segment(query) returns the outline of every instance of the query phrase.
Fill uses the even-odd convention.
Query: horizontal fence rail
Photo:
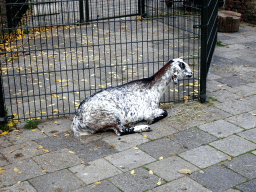
[[[178,87],[170,84],[161,102],[176,102],[198,97],[200,66],[200,48],[201,42],[200,29],[193,26],[201,24],[201,17],[200,8],[195,4],[191,4],[188,10],[183,1],[174,1],[171,7],[168,7],[165,1],[149,0],[132,0],[84,1],[59,0],[55,1],[49,0],[35,0],[23,2],[18,1],[10,5],[16,6],[29,5],[27,10],[23,15],[17,26],[8,26],[8,21],[2,17],[1,24],[0,54],[1,64],[2,84],[5,106],[9,115],[14,115],[15,119],[41,118],[73,114],[81,101],[99,90],[118,85],[137,79],[151,76],[161,68],[165,62],[173,58],[183,58],[190,66],[193,71],[193,78],[180,80]],[[4,8],[6,4],[2,3],[3,10],[1,14],[6,15]]]

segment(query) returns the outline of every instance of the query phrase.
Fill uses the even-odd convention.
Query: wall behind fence
[[[24,119],[39,117],[39,118],[72,114],[82,100],[101,89],[125,83],[132,80],[151,76],[163,66],[166,61],[179,57],[184,59],[190,65],[194,72],[194,78],[181,80],[176,88],[171,84],[161,102],[170,102],[196,98],[198,94],[198,87],[200,56],[200,30],[192,26],[200,24],[200,11],[196,8],[186,10],[181,2],[177,2],[168,8],[165,3],[154,0],[148,1],[137,0],[81,1],[60,0],[60,1],[33,0],[26,2],[28,9],[16,27],[9,27],[2,21],[1,28],[1,40],[0,49],[2,80],[6,107],[9,115],[14,114],[15,118]],[[24,5],[24,3],[16,3],[16,5]]]

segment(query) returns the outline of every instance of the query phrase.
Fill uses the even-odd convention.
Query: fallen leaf
[[[9,131],[4,131],[4,132],[0,134],[1,135],[5,135],[9,133]]]
[[[60,87],[65,87],[69,85],[67,84],[63,84],[65,85],[60,85]]]
[[[46,170],[42,170],[42,172],[46,172]]]
[[[33,129],[30,131],[34,132],[38,129]]]
[[[256,112],[255,114],[251,114],[254,116],[256,116]]]
[[[52,136],[56,137],[60,137],[58,135],[55,134]]]
[[[148,138],[148,136],[147,135],[143,135],[144,138]]]
[[[159,157],[159,160],[163,160],[163,157]]]
[[[0,174],[4,173],[6,171],[2,168],[0,168]]]
[[[43,146],[41,145],[39,145],[39,149],[43,149]]]
[[[11,122],[7,123],[7,126],[10,128],[14,127],[13,126],[13,124],[14,123]]]
[[[41,129],[41,133],[44,133],[43,129],[42,131]]]
[[[182,174],[191,174],[192,173],[191,170],[187,169],[183,169],[183,168],[177,171]]]
[[[138,150],[136,149],[140,149],[137,147],[133,147],[133,149]]]
[[[73,154],[77,154],[75,152],[71,151],[69,151],[69,153]]]
[[[56,121],[53,123],[57,124],[59,122]]]
[[[135,173],[135,171],[133,169],[130,173],[130,174],[134,175]]]
[[[97,181],[93,182],[96,184],[101,184],[101,182]]]
[[[19,169],[15,167],[14,170],[14,172],[18,173],[22,173]]]
[[[49,150],[45,149],[42,149],[43,151],[49,153]]]
[[[243,64],[244,67],[249,67],[249,65],[247,65]]]
[[[66,137],[70,135],[69,134],[65,134]]]
[[[149,174],[153,175],[153,171],[151,170],[150,169]]]
[[[114,145],[110,145],[109,148],[110,149],[111,148],[115,148],[115,146]]]
[[[228,161],[231,161],[232,158],[229,156],[227,158]]]
[[[190,98],[188,96],[184,96],[185,101],[186,100]]]
[[[22,181],[18,181],[17,184],[20,184],[21,182]]]
[[[159,180],[157,183],[157,185],[161,185],[161,181]]]

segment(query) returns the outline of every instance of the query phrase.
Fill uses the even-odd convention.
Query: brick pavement
[[[91,136],[84,136],[78,139],[74,138],[70,130],[71,118],[67,117],[43,122],[35,132],[23,129],[0,137],[0,167],[6,171],[0,175],[0,191],[53,191],[57,192],[72,191],[82,192],[87,191],[131,191],[138,192],[143,191],[158,192],[162,191],[193,192],[215,192],[219,191],[234,192],[242,191],[249,192],[256,192],[256,71],[256,28],[243,23],[238,33],[219,33],[217,39],[228,46],[222,47],[217,46],[213,59],[208,78],[208,102],[204,104],[196,102],[188,102],[184,104],[174,104],[172,108],[168,109],[169,115],[166,119],[152,125],[153,131],[139,134],[134,134],[118,137],[112,132],[99,133]],[[189,169],[192,174],[183,174],[178,171],[182,169]]]

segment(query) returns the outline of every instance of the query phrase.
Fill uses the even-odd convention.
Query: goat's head
[[[178,79],[181,78],[188,77],[192,77],[192,72],[188,64],[183,61],[182,59],[178,58],[177,59],[173,59],[172,66],[173,71],[172,80],[175,85],[179,84],[178,83]]]

